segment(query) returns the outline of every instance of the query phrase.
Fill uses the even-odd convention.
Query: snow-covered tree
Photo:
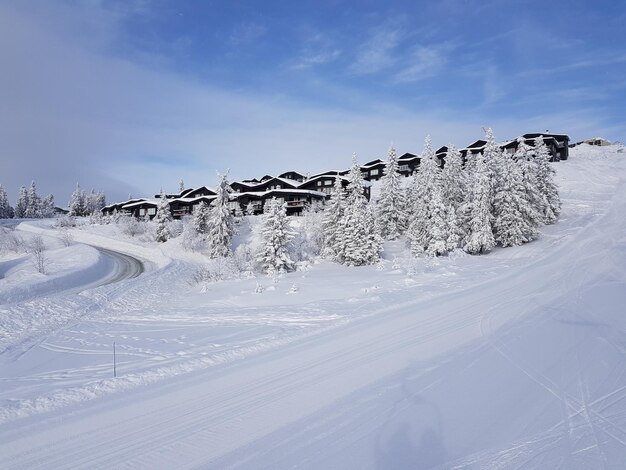
[[[18,198],[15,207],[15,218],[25,218],[29,206],[28,195],[28,191],[25,186],[21,186],[19,190]]]
[[[289,254],[288,245],[293,236],[289,230],[285,203],[273,197],[265,206],[264,214],[260,231],[262,239],[257,259],[262,269],[269,273],[293,270],[294,264]]]
[[[86,202],[86,197],[84,192],[81,188],[78,182],[74,191],[71,196],[70,200],[68,204],[69,208],[69,215],[72,216],[78,216],[78,217],[86,215],[87,211]]]
[[[209,205],[205,201],[201,201],[194,209],[192,218],[191,225],[196,234],[200,234],[204,237],[208,232],[209,216],[210,212]]]
[[[364,184],[360,168],[355,154],[353,158],[353,163],[348,176],[349,183],[347,189],[346,205],[342,221],[343,241],[342,239],[340,256],[345,264],[353,266],[372,264],[379,260],[381,248],[381,241],[375,229],[373,216],[363,192]]]
[[[425,249],[426,254],[433,256],[439,256],[448,253],[448,229],[447,222],[448,210],[443,200],[441,188],[436,186],[431,199],[430,207],[429,236],[428,244]]]
[[[556,171],[550,163],[551,157],[542,136],[535,139],[535,154],[534,158],[536,167],[536,176],[539,192],[542,196],[544,200],[542,211],[543,221],[546,224],[552,224],[557,221],[561,210],[561,203],[557,186],[554,179]]]
[[[433,229],[431,221],[431,216],[433,212],[433,208],[432,199],[437,191],[441,192],[442,179],[441,178],[441,172],[436,155],[432,147],[430,136],[427,136],[425,140],[424,149],[421,156],[419,169],[413,177],[411,195],[413,206],[409,228],[407,232],[407,237],[409,241],[412,254],[416,256],[427,251],[432,237],[432,233]]]
[[[250,215],[254,215],[254,205],[252,201],[249,201],[245,209],[245,215],[252,216]]]
[[[41,218],[42,215],[41,200],[40,196],[37,193],[36,184],[33,180],[28,190],[28,203],[25,214],[25,218]]]
[[[469,226],[469,232],[466,238],[464,249],[471,254],[479,254],[489,252],[495,245],[495,241],[492,229],[492,223],[493,217],[491,211],[493,196],[492,180],[490,174],[484,155],[478,154],[475,158],[475,170],[473,186],[471,193],[471,204]]]
[[[394,146],[389,149],[384,175],[381,179],[381,193],[376,206],[376,225],[379,231],[379,235],[384,239],[393,240],[397,239],[403,232],[406,225],[406,211],[405,194],[401,179],[402,175],[398,171],[398,160]]]
[[[210,208],[207,237],[208,253],[211,258],[226,257],[232,253],[231,246],[232,238],[234,234],[234,219],[229,207],[231,189],[228,182],[226,175],[220,175],[220,181],[216,190],[216,198]]]
[[[442,189],[443,199],[447,204],[451,204],[456,211],[467,198],[466,189],[466,182],[463,170],[463,161],[461,153],[455,145],[449,145],[443,170],[441,171]]]
[[[514,161],[518,172],[517,176],[521,179],[521,183],[524,189],[524,199],[527,200],[530,206],[528,213],[532,225],[538,227],[543,221],[543,215],[546,205],[546,201],[539,189],[537,166],[534,156],[534,148],[525,143],[524,138],[518,138],[518,146],[513,156]]]
[[[179,194],[183,192],[185,189],[185,184],[182,178],[181,178],[179,182]]]
[[[0,184],[0,219],[5,219],[13,217],[13,210],[9,202],[8,196],[4,188]]]
[[[156,214],[154,220],[156,227],[155,240],[158,242],[166,242],[171,236],[170,227],[169,227],[172,217],[168,200],[163,192],[162,192],[160,197]]]
[[[495,241],[504,247],[521,245],[537,237],[537,216],[534,208],[528,199],[522,176],[522,166],[508,156],[504,156],[500,165],[501,172],[500,183],[494,194],[494,218],[493,225]]]
[[[322,228],[323,237],[324,241],[323,256],[330,260],[342,262],[343,224],[342,224],[346,202],[345,199],[345,193],[342,184],[341,178],[337,175],[331,194],[330,201],[326,206],[323,213]]]
[[[54,197],[52,194],[48,194],[42,201],[41,206],[41,213],[42,217],[47,218],[53,217],[55,212],[55,206]]]
[[[100,213],[102,208],[106,205],[106,198],[104,192],[96,192],[93,188],[89,194],[84,194],[85,208],[85,215],[93,215],[97,213]]]

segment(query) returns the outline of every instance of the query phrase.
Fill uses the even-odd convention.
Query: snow
[[[6,348],[0,355],[0,450],[5,468],[499,468],[622,468],[626,453],[626,319],[623,315],[626,289],[626,161],[615,147],[580,146],[572,149],[569,160],[556,165],[563,206],[559,223],[541,228],[539,239],[523,246],[495,250],[481,257],[459,254],[437,259],[411,259],[402,241],[386,242],[382,261],[375,266],[347,267],[321,261],[282,276],[227,280],[203,286],[190,284],[190,270],[202,263],[200,256],[183,251],[177,238],[157,246],[148,235],[129,238],[112,226],[83,226],[72,230],[74,240],[127,253],[149,261],[150,269],[140,277],[81,291],[0,305],[0,324],[13,317],[26,318],[33,335],[7,329]],[[56,230],[44,221],[22,223],[21,230],[53,235]],[[116,341],[118,377],[112,378],[112,341]],[[43,332],[37,322],[51,316],[58,319]]]

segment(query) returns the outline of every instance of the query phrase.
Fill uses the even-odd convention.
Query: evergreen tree
[[[467,198],[464,174],[463,169],[463,161],[462,156],[458,148],[453,145],[449,145],[447,154],[445,160],[445,164],[441,173],[443,195],[443,199],[446,203],[451,205],[456,210],[465,202]]]
[[[231,244],[234,233],[234,223],[233,216],[229,208],[230,194],[231,189],[225,175],[220,175],[220,182],[216,191],[216,198],[210,208],[207,237],[209,256],[213,258],[225,257],[231,255]]]
[[[289,271],[293,269],[294,265],[288,251],[288,245],[293,235],[289,230],[285,203],[273,198],[266,204],[261,229],[262,242],[257,259],[263,270],[269,273],[276,272]]]
[[[349,173],[349,183],[347,189],[347,202],[342,220],[343,240],[341,244],[341,251],[340,256],[345,264],[355,266],[371,264],[378,261],[381,248],[381,242],[374,228],[374,221],[363,192],[364,183],[360,168],[355,154],[353,158],[353,163]]]
[[[425,250],[426,254],[433,256],[438,256],[446,254],[448,250],[447,208],[443,201],[441,188],[435,187],[431,200],[430,208],[429,231],[429,238],[428,245]]]
[[[163,192],[161,192],[161,197],[159,201],[156,215],[154,219],[156,223],[156,229],[155,240],[158,242],[166,242],[171,236],[170,228],[169,225],[172,219],[171,213],[168,200]]]
[[[322,230],[324,241],[323,256],[332,261],[343,262],[342,256],[343,228],[342,222],[346,203],[345,199],[345,195],[340,177],[336,176],[329,203],[325,208],[322,223]]]
[[[185,189],[185,185],[183,179],[181,178],[179,182],[179,194],[182,193]]]
[[[254,215],[254,205],[252,201],[249,201],[247,205],[246,204],[245,215],[249,216]]]
[[[464,235],[464,233],[461,228],[459,224],[457,216],[457,212],[451,204],[448,204],[446,214],[446,223],[447,231],[446,246],[448,253],[458,248]]]
[[[41,207],[41,211],[42,217],[49,218],[53,217],[55,209],[54,197],[52,194],[48,194],[42,201]]]
[[[41,218],[42,214],[41,199],[37,193],[36,184],[34,180],[33,180],[28,190],[28,204],[25,213],[25,218]]]
[[[550,163],[551,157],[542,136],[535,140],[535,152],[536,176],[539,192],[542,196],[544,201],[542,214],[544,224],[552,224],[557,221],[561,210],[561,203],[557,186],[554,180],[556,171]]]
[[[402,176],[397,170],[398,166],[396,151],[392,146],[389,150],[384,176],[381,179],[381,194],[376,207],[376,221],[379,233],[383,239],[394,240],[398,238],[403,232],[406,222],[405,223],[406,215],[405,210],[406,206],[405,199],[405,195],[401,180]]]
[[[484,155],[478,154],[475,158],[475,164],[474,185],[472,189],[469,229],[464,248],[468,253],[473,254],[485,253],[491,250],[495,245],[495,241],[492,229],[492,221],[493,217],[491,211],[493,196],[492,182]]]
[[[80,188],[78,182],[74,191],[71,196],[70,200],[68,204],[69,208],[69,216],[85,216],[87,212],[86,201],[86,197],[84,191]]]
[[[434,151],[432,147],[430,136],[427,136],[425,140],[424,149],[421,156],[419,170],[414,176],[412,184],[413,211],[411,223],[407,232],[407,237],[410,243],[411,251],[414,256],[416,256],[427,251],[432,235],[433,228],[431,221],[431,215],[433,211],[432,199],[436,192],[441,190],[442,181],[441,176],[441,171]]]
[[[500,185],[494,193],[494,229],[495,241],[504,247],[521,245],[537,237],[537,217],[524,186],[522,175],[522,166],[508,156],[504,156],[500,165],[501,170]]]
[[[19,190],[19,195],[15,207],[15,218],[25,218],[29,205],[28,197],[28,193],[27,189],[22,185]]]
[[[192,226],[195,232],[205,237],[208,232],[209,218],[210,212],[209,205],[205,201],[201,201],[194,209],[193,213]]]
[[[9,202],[8,196],[4,188],[0,184],[0,219],[5,219],[12,218],[13,214],[13,210]]]
[[[534,148],[526,144],[523,138],[519,138],[517,150],[513,156],[518,172],[517,175],[521,179],[521,183],[524,190],[524,199],[528,201],[527,216],[533,226],[538,227],[543,221],[543,214],[545,209],[546,203],[545,199],[539,191],[539,187],[536,162],[534,156]]]

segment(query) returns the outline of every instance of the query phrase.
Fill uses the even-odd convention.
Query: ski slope
[[[391,262],[381,268],[346,268],[324,264],[312,266],[309,272],[290,274],[277,284],[256,280],[219,283],[204,292],[191,292],[180,279],[189,266],[180,260],[113,287],[105,286],[39,308],[58,311],[76,304],[90,312],[60,324],[24,355],[1,357],[0,455],[5,468],[513,468],[620,469],[626,461],[626,162],[616,147],[574,149],[569,161],[557,164],[564,211],[560,223],[542,229],[542,238],[526,246],[494,251],[491,255],[421,262],[411,274]],[[115,339],[122,345],[118,379],[110,378],[110,343]],[[268,287],[263,294],[253,294],[257,281]],[[300,290],[291,295],[288,287],[297,282]],[[14,336],[13,347],[20,347],[20,336]]]

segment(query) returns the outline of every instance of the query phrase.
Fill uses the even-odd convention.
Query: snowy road
[[[115,268],[109,276],[100,280],[96,285],[107,285],[127,279],[132,279],[142,274],[145,269],[142,261],[132,256],[119,252],[96,246],[90,245],[97,250],[104,256],[110,258],[115,266]]]
[[[546,229],[540,241],[518,249],[508,249],[471,261],[473,269],[486,262],[496,274],[482,282],[451,290],[445,276],[434,280],[445,288],[431,295],[406,295],[406,291],[377,293],[384,301],[367,303],[373,314],[238,360],[220,363],[88,402],[65,408],[49,407],[49,411],[0,424],[0,454],[6,468],[409,468],[622,469],[626,458],[626,314],[626,162],[578,162],[568,162],[563,178],[564,220]],[[184,305],[166,306],[158,296],[159,305],[120,317],[119,324],[128,329],[142,321],[145,328],[164,329],[168,322],[190,335],[213,317],[194,316],[166,317],[165,308],[184,309]],[[95,337],[89,328],[108,334],[105,323],[78,327],[71,341]],[[83,345],[82,353],[100,354],[93,342]],[[64,380],[75,371],[56,370],[54,380]],[[137,281],[143,303],[155,302]],[[179,277],[177,264],[160,275]],[[44,399],[24,403],[47,410]],[[54,345],[75,344],[65,337]],[[217,335],[210,326],[202,334]],[[120,308],[129,308],[126,296]],[[26,380],[44,380],[34,374]]]

